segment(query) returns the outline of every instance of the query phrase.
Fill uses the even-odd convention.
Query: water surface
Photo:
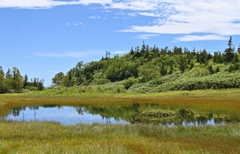
[[[108,123],[117,124],[115,123],[123,124],[127,124],[129,123],[120,119],[115,119],[111,117],[104,117],[100,115],[96,114],[92,114],[88,112],[85,108],[81,108],[82,112],[80,114],[76,111],[80,108],[69,107],[71,106],[54,107],[43,107],[39,106],[41,107],[34,107],[36,108],[30,107],[26,107],[22,108],[16,113],[16,108],[13,108],[12,112],[6,117],[5,116],[4,120],[23,121],[40,121],[59,122],[60,124],[67,125],[72,125],[82,123],[103,123],[103,124]]]
[[[234,121],[236,122],[240,122],[240,117],[232,117],[229,115],[216,113],[198,112],[194,111],[190,109],[175,109],[157,106],[141,106],[137,103],[134,103],[130,106],[85,106],[81,105],[77,106],[65,106],[50,104],[49,105],[37,106],[13,107],[10,113],[6,116],[2,117],[3,120],[7,121],[11,120],[16,121],[41,121],[58,122],[63,125],[73,125],[83,123],[91,123],[114,124],[135,124],[139,123],[150,124],[170,126],[178,125],[189,126],[193,126],[216,125],[223,124]]]

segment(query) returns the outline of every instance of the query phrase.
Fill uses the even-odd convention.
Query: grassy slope
[[[185,127],[179,126],[169,128],[143,125],[114,125],[84,124],[73,126],[64,126],[54,123],[49,123],[33,122],[29,123],[15,122],[0,122],[0,153],[91,153],[240,153],[240,124],[231,124],[224,126]],[[92,91],[82,93],[78,93],[78,89],[70,88],[71,93],[57,94],[57,91],[48,94],[45,92],[34,92],[26,94],[14,94],[0,95],[0,114],[7,114],[10,110],[12,106],[21,105],[31,105],[55,103],[66,105],[72,105],[81,103],[88,104],[110,105],[115,103],[128,104],[132,105],[132,102],[138,102],[143,103],[155,102],[188,108],[193,108],[205,110],[213,110],[224,112],[231,112],[236,114],[240,114],[240,89],[214,90],[181,91],[147,94],[108,93]]]

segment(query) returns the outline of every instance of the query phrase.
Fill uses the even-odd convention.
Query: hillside
[[[123,91],[144,93],[149,92],[158,92],[176,90],[186,90],[209,89],[239,88],[240,76],[240,65],[239,60],[240,46],[237,53],[232,44],[232,37],[230,37],[228,44],[229,47],[223,52],[214,52],[214,54],[207,53],[206,49],[198,51],[194,49],[190,51],[186,48],[183,49],[176,47],[170,51],[167,47],[159,49],[157,46],[151,47],[143,43],[141,47],[137,46],[134,51],[133,47],[129,53],[121,56],[117,55],[110,59],[110,53],[106,51],[106,58],[102,57],[101,61],[95,61],[85,64],[81,61],[75,67],[71,69],[65,74],[62,72],[57,73],[52,80],[53,85],[62,87],[81,86],[93,86],[102,88],[104,90],[118,89],[118,91]]]

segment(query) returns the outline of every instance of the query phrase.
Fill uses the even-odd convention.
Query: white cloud
[[[95,18],[97,17],[95,16],[90,16],[88,18],[96,19]]]
[[[230,38],[228,37],[221,36],[215,35],[205,35],[201,36],[193,35],[184,35],[184,36],[176,38],[175,39],[175,40],[180,41],[195,41],[210,40],[227,40]]]
[[[146,0],[144,1],[142,0],[138,1],[140,0],[126,1],[126,0],[122,2],[117,2],[110,4],[111,5],[106,7],[106,8],[119,9],[126,10],[124,9],[133,10],[155,10],[160,8],[158,7],[162,7],[158,5],[160,4],[154,2],[150,2]]]
[[[129,16],[136,16],[136,13],[128,13]]]
[[[130,29],[122,30],[122,32],[142,32],[164,34],[186,34],[199,33],[206,34],[227,36],[232,35],[240,35],[240,22],[239,24],[240,16],[240,9],[239,11],[240,4],[240,0],[217,0],[219,1],[213,0],[180,0],[150,0],[146,1],[140,0],[135,0],[131,2],[127,1],[110,5],[114,8],[136,10],[138,11],[145,10],[145,12],[136,13],[145,16],[160,17],[155,21],[153,26],[137,26],[133,25]]]
[[[74,22],[72,23],[66,23],[66,25],[67,25],[80,26],[78,25],[86,26],[84,25],[80,22]]]
[[[113,52],[109,52],[112,54],[117,54],[128,53],[125,51],[117,51]]]
[[[80,22],[74,22],[73,25],[75,26],[82,25],[82,23]]]
[[[160,17],[161,14],[157,14],[150,12],[141,12],[137,14],[139,14],[145,16],[158,17]]]
[[[154,36],[158,36],[158,34],[145,34],[143,35],[138,35],[137,37],[133,37],[133,38],[142,39],[149,39],[149,38]]]
[[[51,8],[55,6],[68,5],[76,5],[83,4],[81,5],[96,4],[103,4],[101,5],[107,4],[111,4],[112,2],[112,0],[87,0],[69,1],[71,2],[67,1],[42,0],[1,0],[0,3],[0,8],[10,8],[8,7],[15,8],[33,9],[46,9]]]
[[[101,18],[100,16],[89,16],[88,18],[94,19]]]
[[[125,13],[121,12],[117,13],[115,14],[117,15],[127,15]]]

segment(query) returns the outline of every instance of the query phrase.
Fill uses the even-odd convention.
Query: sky
[[[110,52],[112,57],[117,54],[121,55],[129,52],[132,47],[141,46],[144,42],[151,47],[155,45],[160,48],[165,48],[172,49],[176,46],[182,48],[186,47],[190,50],[197,49],[197,50],[204,49],[211,53],[219,51],[223,52],[227,48],[228,41],[231,35],[233,38],[233,44],[237,49],[240,44],[240,0],[160,0],[55,0],[0,0],[0,64],[6,73],[7,69],[17,67],[20,71],[23,77],[26,73],[29,78],[36,78],[44,79],[44,86],[50,86],[52,78],[60,71],[65,73],[75,66],[80,60],[85,63],[93,61],[98,61],[105,55],[106,51]]]

